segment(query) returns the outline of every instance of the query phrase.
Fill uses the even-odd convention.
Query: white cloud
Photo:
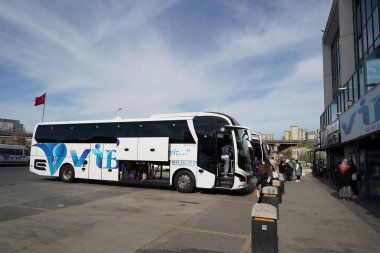
[[[251,100],[244,100],[238,101],[229,106],[226,106],[225,110],[235,114],[237,119],[242,119],[240,123],[253,129],[256,131],[264,133],[281,133],[286,130],[292,125],[297,124],[304,128],[315,129],[319,127],[319,116],[323,108],[322,100],[323,94],[322,85],[320,81],[320,76],[322,75],[321,56],[317,56],[298,63],[295,72],[287,78],[279,82],[267,84],[273,88],[265,96]],[[269,132],[268,129],[272,130]]]
[[[322,107],[322,64],[320,47],[304,54],[298,48],[311,48],[310,43],[321,36],[315,29],[319,26],[318,22],[324,23],[328,12],[321,17],[322,12],[326,11],[326,4],[314,5],[303,10],[288,5],[287,1],[277,1],[277,7],[267,15],[262,6],[251,6],[245,2],[239,4],[221,3],[228,6],[228,18],[236,19],[238,24],[220,32],[209,31],[216,44],[208,53],[190,56],[188,52],[180,52],[170,46],[173,42],[159,30],[154,25],[174,7],[185,2],[169,1],[131,1],[93,2],[84,8],[78,4],[74,7],[81,8],[86,17],[74,14],[81,13],[81,9],[73,13],[65,12],[69,7],[62,3],[63,9],[45,6],[36,1],[1,1],[0,6],[0,19],[4,21],[0,28],[0,62],[5,66],[16,66],[18,73],[38,83],[38,91],[28,88],[27,92],[36,92],[35,96],[46,89],[48,96],[46,114],[47,120],[63,120],[111,118],[117,108],[124,107],[119,115],[125,117],[143,117],[155,113],[178,112],[185,110],[218,110],[229,113],[240,121],[256,130],[268,133],[286,130],[290,125],[299,124],[303,127],[317,127]],[[30,131],[40,118],[38,110],[31,109],[32,100],[16,106],[10,102],[0,104],[0,109],[9,113],[3,117],[20,119]],[[259,68],[245,69],[246,73],[241,76],[240,62],[248,60],[258,67],[261,57],[271,56],[273,62]],[[272,72],[280,57],[281,62],[287,64],[291,72],[279,74]],[[249,95],[236,98],[238,91],[248,94],[263,94],[261,98],[250,99]],[[283,59],[281,54],[290,52],[297,55],[290,59]],[[311,7],[320,7],[320,11]],[[302,105],[303,110],[297,110]]]

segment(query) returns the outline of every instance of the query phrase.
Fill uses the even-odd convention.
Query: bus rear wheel
[[[61,180],[66,183],[72,183],[74,181],[75,177],[75,173],[73,167],[69,165],[66,165],[62,167],[61,172]]]
[[[175,177],[174,182],[176,188],[178,192],[185,193],[190,193],[194,191],[196,186],[195,183],[195,179],[193,173],[189,172],[191,171],[184,170],[179,172],[178,172]]]

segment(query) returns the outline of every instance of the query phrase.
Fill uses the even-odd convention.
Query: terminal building
[[[316,138],[315,147],[316,151],[326,150],[326,162],[327,176],[330,180],[335,181],[335,173],[338,163],[344,158],[352,160],[360,172],[361,181],[359,181],[360,195],[372,198],[380,198],[380,67],[380,27],[379,0],[334,0],[322,37],[323,52],[324,98],[324,111],[320,116],[320,136]]]
[[[6,119],[0,118],[0,144],[15,144],[13,138],[11,138],[17,134],[22,133],[24,132],[24,128],[23,124],[21,124],[19,120]]]

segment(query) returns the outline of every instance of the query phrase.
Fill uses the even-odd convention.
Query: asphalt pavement
[[[65,184],[53,178],[45,178],[32,174],[25,168],[0,168],[0,252],[121,252],[154,253],[158,252],[183,253],[222,253],[226,252],[239,253],[251,252],[250,242],[251,214],[253,199],[252,194],[224,191],[202,191],[189,194],[182,194],[165,187],[161,188],[91,181],[82,181],[72,184]],[[279,207],[280,219],[278,223],[279,252],[380,252],[380,214],[379,201],[359,198],[352,202],[339,200],[334,189],[325,182],[309,176],[303,176],[300,183],[287,182],[285,186],[285,194]]]
[[[304,252],[359,252],[372,252],[370,253],[380,252],[380,235],[376,228],[380,225],[380,212],[378,200],[363,200],[359,199],[352,201],[346,201],[338,199],[335,190],[324,182],[310,176],[304,176],[299,183],[292,181],[285,184],[285,194],[280,205],[280,219],[278,222],[279,252],[285,253]]]

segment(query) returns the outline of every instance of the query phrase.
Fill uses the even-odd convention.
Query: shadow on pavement
[[[96,180],[76,179],[73,183],[82,184],[92,184],[107,185],[121,187],[129,187],[149,189],[156,189],[176,191],[174,187],[169,185],[166,183],[150,181],[140,182],[141,181],[131,182],[126,182],[104,181]],[[194,192],[197,193],[212,195],[219,195],[242,196],[250,195],[253,191],[254,185],[250,184],[247,188],[239,190],[217,189],[199,189]],[[42,180],[51,181],[60,181],[60,179],[55,177],[47,177]]]
[[[370,199],[365,196],[360,196],[356,198],[351,201],[344,201],[339,199],[339,193],[338,195],[337,185],[325,178],[317,178],[313,177],[313,180],[323,187],[324,189],[330,193],[330,195],[336,198],[340,201],[354,213],[379,233],[380,233],[380,201],[375,199]]]

